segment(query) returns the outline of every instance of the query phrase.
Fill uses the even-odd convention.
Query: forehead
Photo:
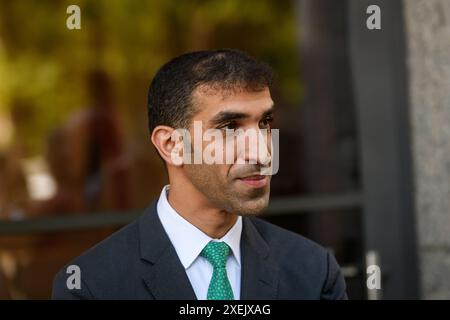
[[[271,97],[269,88],[265,88],[259,91],[233,90],[222,90],[209,87],[200,87],[195,90],[193,94],[193,100],[196,110],[196,115],[193,117],[197,119],[201,118],[206,119],[212,117],[220,111],[229,111],[246,113],[250,115],[259,115],[273,105],[273,101]]]

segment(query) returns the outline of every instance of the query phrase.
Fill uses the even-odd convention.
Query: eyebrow
[[[245,119],[250,117],[250,115],[246,113],[239,112],[233,111],[220,111],[211,119],[209,121],[211,125],[217,125],[222,123],[231,121],[236,120],[240,120]],[[273,111],[274,107],[272,104],[266,111],[264,111],[261,117],[262,118],[273,115]]]

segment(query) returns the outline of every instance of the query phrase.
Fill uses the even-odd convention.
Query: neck
[[[200,192],[195,187],[191,185],[188,187],[185,185],[182,186],[175,183],[170,185],[170,190],[168,196],[168,202],[183,218],[209,236],[215,239],[220,239],[230,230],[237,220],[237,215],[217,208]]]

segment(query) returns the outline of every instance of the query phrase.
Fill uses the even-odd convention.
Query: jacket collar
[[[141,259],[145,265],[142,276],[147,288],[155,299],[182,300],[192,300],[196,299],[195,293],[191,285],[184,268],[160,221],[157,212],[157,201],[155,200],[146,210],[139,220],[139,242]],[[277,266],[270,258],[270,248],[258,231],[250,218],[244,217],[241,244],[241,300],[252,299],[275,299],[277,287]]]

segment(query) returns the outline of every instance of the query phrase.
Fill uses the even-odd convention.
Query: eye
[[[221,130],[228,129],[233,130],[237,129],[238,126],[236,122],[234,121],[226,123],[222,125],[217,129],[223,129]]]
[[[264,119],[260,122],[263,127],[270,127],[270,125],[273,121],[274,120],[273,117],[268,117]]]

